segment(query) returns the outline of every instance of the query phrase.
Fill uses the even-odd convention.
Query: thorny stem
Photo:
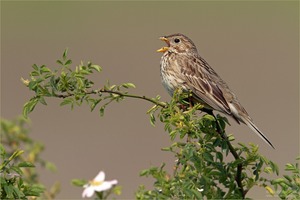
[[[235,160],[239,160],[240,158],[240,157],[233,146],[232,145],[228,139],[227,135],[221,127],[217,119],[213,113],[212,110],[206,110],[206,112],[214,117],[216,121],[217,125],[217,131],[220,135],[226,142],[228,146],[231,153],[235,159]],[[239,188],[240,191],[243,199],[244,199],[247,192],[247,190],[245,191],[243,187],[242,180],[242,173],[243,167],[242,163],[239,163],[237,166],[237,170],[235,179]]]

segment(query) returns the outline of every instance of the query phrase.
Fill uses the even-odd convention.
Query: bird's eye
[[[174,40],[175,43],[179,43],[180,41],[180,39],[176,38]]]

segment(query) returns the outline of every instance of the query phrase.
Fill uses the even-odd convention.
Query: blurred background
[[[21,77],[27,78],[33,64],[40,65],[44,64],[52,69],[57,68],[56,60],[61,57],[64,49],[69,48],[69,56],[73,61],[74,66],[80,64],[81,60],[90,61],[103,67],[103,73],[92,75],[96,88],[100,87],[109,79],[112,84],[131,82],[137,86],[131,93],[154,97],[161,94],[163,102],[170,99],[161,84],[159,68],[160,54],[155,51],[164,45],[158,38],[161,36],[179,32],[188,35],[197,46],[199,52],[206,60],[229,85],[252,117],[257,125],[272,141],[276,149],[272,149],[244,125],[240,126],[233,121],[228,129],[228,133],[233,133],[239,142],[259,144],[262,154],[277,163],[282,170],[285,163],[292,162],[299,153],[299,1],[293,1],[217,1],[179,2],[166,1],[160,2],[90,1],[86,2],[80,1],[1,1],[1,118],[12,119],[20,114],[24,103],[33,95],[20,81]],[[69,107],[59,107],[60,100],[47,99],[48,106],[38,105],[34,112],[30,114],[31,124],[31,137],[44,143],[46,147],[43,157],[57,164],[58,172],[54,174],[41,169],[41,180],[45,185],[50,185],[57,181],[61,182],[61,192],[58,199],[76,199],[81,197],[82,189],[71,185],[70,180],[74,178],[91,179],[101,170],[105,170],[108,180],[117,179],[123,187],[122,199],[132,199],[139,185],[144,184],[149,188],[154,180],[139,177],[140,171],[151,166],[158,166],[164,161],[170,170],[174,162],[173,156],[160,150],[171,144],[168,135],[158,121],[155,128],[151,126],[146,112],[152,105],[145,101],[130,99],[106,108],[105,117],[100,117],[97,111],[91,113],[87,105],[71,111]],[[264,189],[256,188],[248,196],[257,199],[269,198]]]

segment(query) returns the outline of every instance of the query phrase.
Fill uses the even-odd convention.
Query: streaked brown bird
[[[210,66],[198,53],[195,44],[185,35],[177,33],[167,36],[159,37],[163,41],[168,45],[156,51],[164,53],[160,62],[160,66],[162,82],[169,94],[172,95],[175,90],[180,87],[186,92],[191,91],[195,101],[203,104],[206,109],[220,111],[232,117],[238,123],[242,122],[249,127],[268,144],[273,148],[274,147],[268,138],[260,131],[239,101],[234,93],[230,89],[228,86]]]

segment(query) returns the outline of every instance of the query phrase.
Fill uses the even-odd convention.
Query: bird
[[[254,123],[252,119],[239,101],[236,95],[232,91],[227,84],[203,58],[199,55],[196,47],[192,40],[186,36],[180,33],[178,33],[158,38],[163,41],[168,45],[157,50],[157,52],[163,53],[160,62],[160,69],[162,84],[171,96],[173,96],[174,91],[179,88],[186,92],[191,92],[194,103],[199,103],[205,106],[203,107],[211,112],[215,110],[226,114],[234,119],[238,124],[242,123],[247,125],[255,133],[270,146],[275,149],[272,143]]]

